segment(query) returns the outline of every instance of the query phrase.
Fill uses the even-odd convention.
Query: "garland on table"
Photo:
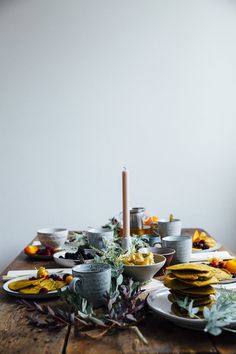
[[[131,328],[146,345],[147,341],[138,329],[137,324],[144,319],[145,309],[145,300],[140,299],[141,290],[139,284],[130,279],[123,281],[123,277],[121,274],[117,279],[113,278],[111,290],[104,297],[105,302],[102,313],[95,312],[91,304],[87,300],[67,289],[63,291],[59,289],[60,297],[67,305],[67,310],[59,307],[53,308],[51,306],[41,305],[35,302],[32,303],[24,300],[19,300],[18,303],[28,311],[33,313],[27,315],[29,322],[37,327],[52,330],[58,330],[68,325],[74,325],[81,335],[86,335],[95,339],[103,336],[109,331],[113,329],[124,329]]]

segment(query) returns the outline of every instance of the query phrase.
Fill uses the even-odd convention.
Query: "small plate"
[[[70,251],[71,250],[63,251],[62,251],[54,253],[53,258],[56,263],[63,267],[66,267],[71,268],[82,263],[78,260],[61,258],[59,257],[65,257],[66,252],[75,253],[77,250],[78,249]],[[90,249],[85,249],[85,253],[96,253],[94,250]],[[89,260],[85,260],[84,264],[85,263],[93,263],[93,259]]]
[[[35,254],[29,255],[31,254],[24,253],[26,256],[33,260],[52,260],[53,258],[53,256],[45,255]]]
[[[41,294],[24,294],[17,291],[14,291],[9,288],[9,284],[16,281],[20,280],[29,279],[29,276],[22,276],[10,280],[3,284],[3,288],[9,295],[20,298],[31,299],[41,299],[54,298],[59,296],[58,292],[57,290],[48,292],[49,293]],[[58,273],[59,276],[63,276],[63,273]],[[67,285],[60,289],[66,289]]]
[[[221,248],[222,245],[220,243],[216,243],[216,245],[214,246],[204,250],[200,249],[192,249],[192,253],[206,252],[210,252],[215,251]]]
[[[227,284],[234,283],[236,282],[236,278],[231,278],[229,279],[221,280],[219,281],[219,285],[222,284]],[[202,264],[205,264],[210,266],[210,263],[208,262],[202,262]],[[223,270],[225,269],[223,268],[219,268]],[[213,267],[212,267],[213,269],[215,268]]]
[[[179,316],[176,315],[172,310],[172,302],[168,299],[169,291],[168,289],[162,289],[150,293],[147,299],[148,306],[155,312],[159,314],[161,316],[181,327],[190,329],[194,330],[203,331],[206,325],[206,320],[200,319],[196,319],[186,318]],[[232,328],[236,328],[236,321],[233,321],[228,327]]]
[[[26,256],[33,260],[51,260],[53,259],[53,255],[45,255],[34,253],[36,254],[29,254],[23,251]],[[40,245],[37,245],[37,248],[38,246],[40,250],[44,250],[46,248]],[[56,250],[58,251],[62,250],[60,249]]]

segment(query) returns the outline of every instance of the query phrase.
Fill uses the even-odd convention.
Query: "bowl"
[[[71,251],[66,250],[68,251],[62,251],[56,252],[53,254],[53,258],[56,263],[63,267],[66,267],[71,268],[79,264],[82,264],[79,260],[64,258],[66,253]],[[85,253],[88,254],[90,254],[94,256],[97,253],[92,249],[85,249]],[[89,264],[94,262],[93,258],[88,260],[84,260],[84,264],[85,263]],[[72,251],[71,253],[76,253],[76,251]]]
[[[38,230],[37,235],[39,240],[44,247],[49,246],[55,249],[61,249],[67,239],[68,234],[68,230],[67,229],[59,228],[44,228],[46,229],[42,229]]]
[[[175,250],[171,248],[163,247],[145,247],[138,250],[142,253],[147,253],[151,252],[155,255],[161,255],[165,257],[166,258],[166,262],[163,266],[155,275],[156,276],[161,276],[165,274],[165,270],[170,264],[172,260],[175,253]]]
[[[133,279],[142,283],[142,282],[146,282],[152,279],[155,274],[162,268],[166,261],[166,258],[162,255],[154,254],[154,262],[156,263],[149,265],[124,265],[124,274],[129,277],[133,278]]]

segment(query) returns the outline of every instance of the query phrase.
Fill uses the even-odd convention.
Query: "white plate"
[[[48,292],[49,293],[41,294],[24,294],[17,291],[14,291],[9,288],[9,284],[15,281],[27,279],[31,278],[28,276],[22,276],[10,280],[3,284],[3,288],[9,295],[21,298],[30,299],[44,299],[58,297],[59,295],[57,290]],[[63,275],[63,273],[58,273],[58,275],[62,277]],[[66,286],[60,289],[64,289],[68,286]],[[54,272],[53,274],[55,274]]]
[[[210,252],[215,251],[221,248],[222,245],[220,243],[216,243],[216,245],[211,247],[207,249],[201,250],[203,249],[196,249],[192,250],[193,253],[206,252]]]
[[[181,327],[182,327],[194,330],[200,330],[198,331],[204,330],[205,327],[207,322],[205,320],[199,319],[193,319],[181,317],[176,315],[172,310],[172,302],[168,299],[169,291],[168,289],[161,289],[163,290],[158,290],[150,293],[147,299],[147,302],[150,308],[161,316]],[[234,321],[227,327],[235,328],[236,326],[236,321]]]
[[[79,264],[82,264],[77,260],[69,259],[65,259],[65,253],[70,252],[70,253],[74,253],[76,252],[78,248],[76,250],[72,250],[62,251],[54,253],[53,258],[56,263],[63,267],[66,267],[71,268]],[[92,263],[93,261],[93,259],[89,260],[85,260],[84,264],[85,263]],[[89,252],[91,252],[94,250],[90,250]],[[88,250],[87,249],[87,254],[88,252]],[[86,249],[85,252],[86,254]],[[62,257],[64,258],[59,258]]]

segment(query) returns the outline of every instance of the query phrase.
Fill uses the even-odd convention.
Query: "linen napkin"
[[[7,275],[3,275],[2,278],[3,281],[7,280],[22,276],[36,276],[36,272],[38,272],[34,269],[30,270],[12,270],[8,271]],[[50,272],[48,273],[67,273],[71,274],[72,273],[72,269],[70,268],[54,268],[52,269],[46,269]]]
[[[165,287],[162,281],[158,280],[153,278],[152,280],[151,278],[151,281],[141,287],[142,290],[144,290],[144,294],[146,292],[150,293],[149,292],[156,290],[159,290],[165,288]]]
[[[232,259],[236,258],[231,255],[230,255],[228,251],[217,251],[213,252],[200,252],[192,253],[191,257],[190,262],[207,261],[212,258],[217,257],[215,258],[220,258],[224,260]]]

